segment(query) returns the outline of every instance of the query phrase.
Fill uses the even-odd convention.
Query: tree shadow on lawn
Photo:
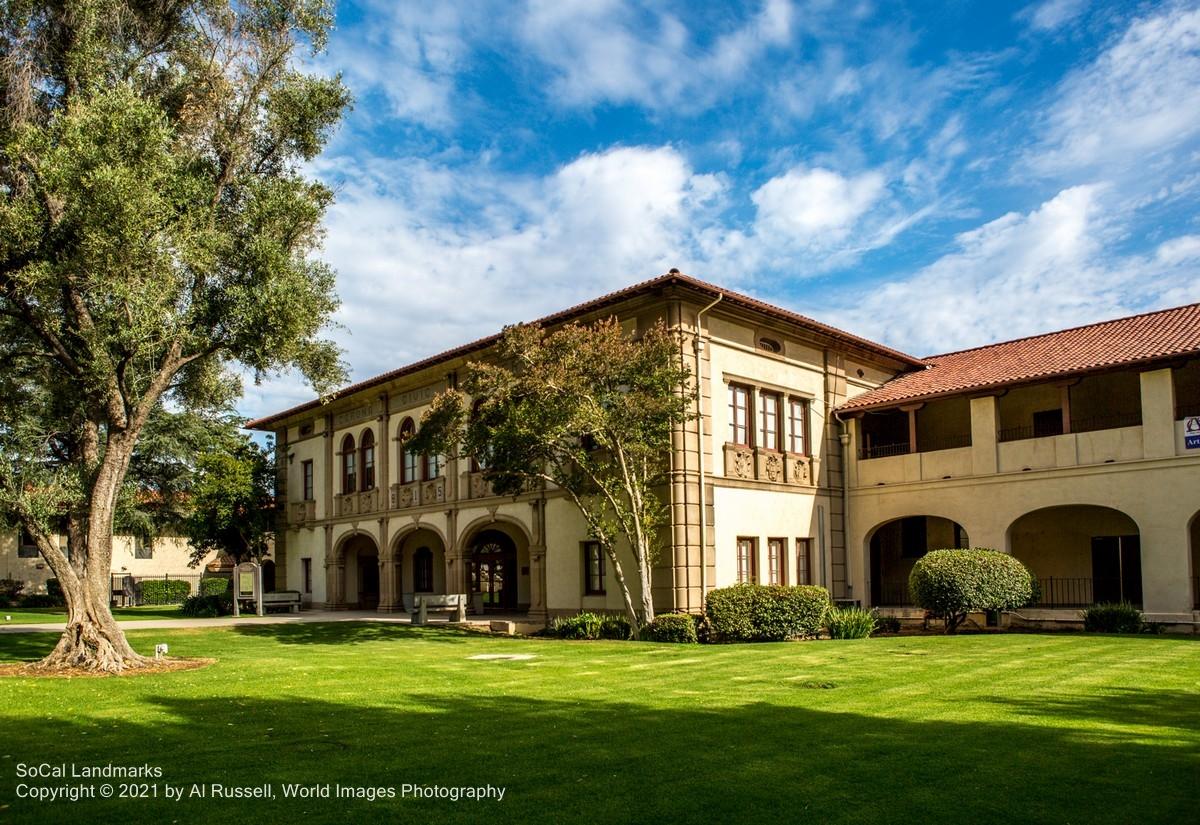
[[[450,625],[431,625],[417,626],[395,623],[371,622],[343,622],[326,623],[306,622],[279,624],[254,624],[230,626],[237,634],[276,641],[282,644],[310,645],[315,644],[329,644],[338,645],[386,641],[409,641],[416,640],[436,642],[464,643],[471,639],[473,634]]]
[[[666,704],[675,696],[657,695],[658,704],[475,694],[393,694],[363,689],[359,705],[298,698],[130,696],[122,720],[58,712],[49,720],[40,704],[27,717],[3,711],[5,762],[159,765],[166,783],[276,784],[277,800],[91,800],[76,805],[36,803],[14,798],[14,770],[0,772],[0,816],[17,822],[120,821],[133,813],[138,821],[256,822],[475,821],[702,822],[784,820],[792,822],[999,822],[1180,823],[1195,819],[1195,779],[1200,768],[1200,734],[1184,729],[1185,745],[1125,741],[1111,730],[1098,737],[1070,728],[1018,722],[907,720],[763,703],[713,708]],[[507,787],[503,802],[424,800],[283,799],[282,782],[375,786],[426,785]],[[1147,691],[1138,704],[1155,724],[1180,724],[1180,703],[1196,697]],[[1082,700],[1077,715],[1087,719],[1095,713],[1091,700]],[[1070,718],[1070,702],[1063,699],[1054,712]]]
[[[1055,718],[1067,723],[1093,722],[1132,727],[1171,727],[1193,732],[1200,731],[1200,693],[1188,693],[1172,691],[1154,691],[1126,688],[1107,688],[1086,696],[1066,696],[1041,694],[1019,697],[985,697],[988,703],[1003,706],[1023,715]]]
[[[39,631],[0,632],[0,662],[19,662],[34,661],[42,658],[52,651],[62,634],[60,630]]]

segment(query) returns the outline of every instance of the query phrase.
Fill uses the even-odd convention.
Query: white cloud
[[[797,167],[767,182],[753,194],[752,199],[758,211],[756,222],[761,235],[779,234],[788,236],[798,243],[824,245],[844,239],[857,222],[884,194],[885,182],[882,174],[873,170],[854,177],[846,177],[827,169]]]
[[[918,354],[929,354],[1033,334],[1200,298],[1196,277],[1200,238],[1191,235],[1161,244],[1155,256],[1119,256],[1111,247],[1121,236],[1121,226],[1112,219],[1107,188],[1087,184],[1063,190],[1032,212],[1007,214],[957,237],[954,250],[907,278],[870,287],[859,284],[821,311],[852,330]]]
[[[1129,174],[1145,177],[1166,152],[1192,142],[1200,132],[1200,10],[1176,7],[1157,15],[1137,20],[1093,62],[1069,75],[1060,85],[1043,124],[1042,141],[1030,159],[1035,170],[1053,174],[1097,168],[1108,174]]]
[[[623,0],[532,0],[519,26],[521,40],[530,53],[554,74],[549,91],[554,101],[571,106],[588,106],[603,102],[620,104],[635,103],[656,110],[670,107],[701,108],[716,100],[721,91],[742,80],[749,66],[769,49],[790,42],[794,16],[790,0],[764,0],[759,12],[706,47],[699,46],[686,26],[677,16]]]
[[[1057,29],[1077,18],[1087,8],[1087,0],[1044,0],[1044,2],[1032,4],[1017,14],[1018,19],[1028,21],[1030,27],[1036,30],[1048,31]]]

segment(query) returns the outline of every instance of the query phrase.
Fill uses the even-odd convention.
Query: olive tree
[[[349,101],[340,79],[310,75],[301,70],[303,52],[322,49],[333,13],[323,0],[182,0],[144,3],[127,0],[11,0],[0,7],[0,358],[4,362],[0,414],[0,515],[28,530],[62,586],[68,606],[67,630],[40,666],[117,672],[147,664],[130,646],[107,608],[114,519],[139,438],[157,407],[168,401],[176,409],[220,408],[241,391],[236,375],[297,369],[322,393],[344,378],[336,347],[320,336],[337,306],[333,272],[315,256],[331,191],[305,176],[303,165],[317,155]],[[65,523],[72,554],[69,559],[50,538],[56,519]]]
[[[509,326],[490,359],[469,364],[461,389],[438,394],[409,448],[421,452],[449,453],[459,448],[479,462],[497,494],[518,494],[546,482],[565,493],[583,515],[590,535],[604,549],[634,630],[654,620],[651,583],[653,565],[670,517],[664,497],[672,430],[693,416],[692,376],[681,360],[679,343],[664,324],[657,323],[636,336],[625,334],[615,317],[589,325],[570,324],[550,332],[533,325]],[[636,604],[617,550],[620,539],[632,550],[639,595]]]

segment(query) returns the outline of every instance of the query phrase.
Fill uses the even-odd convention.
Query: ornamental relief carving
[[[754,478],[753,455],[748,451],[736,450],[733,455],[733,476],[740,478]]]
[[[767,456],[764,463],[764,471],[766,480],[774,482],[783,482],[784,470],[783,463],[778,455],[771,454]]]

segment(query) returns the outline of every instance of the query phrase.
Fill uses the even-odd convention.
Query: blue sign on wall
[[[1185,446],[1186,449],[1200,449],[1200,416],[1195,416],[1184,419]]]

